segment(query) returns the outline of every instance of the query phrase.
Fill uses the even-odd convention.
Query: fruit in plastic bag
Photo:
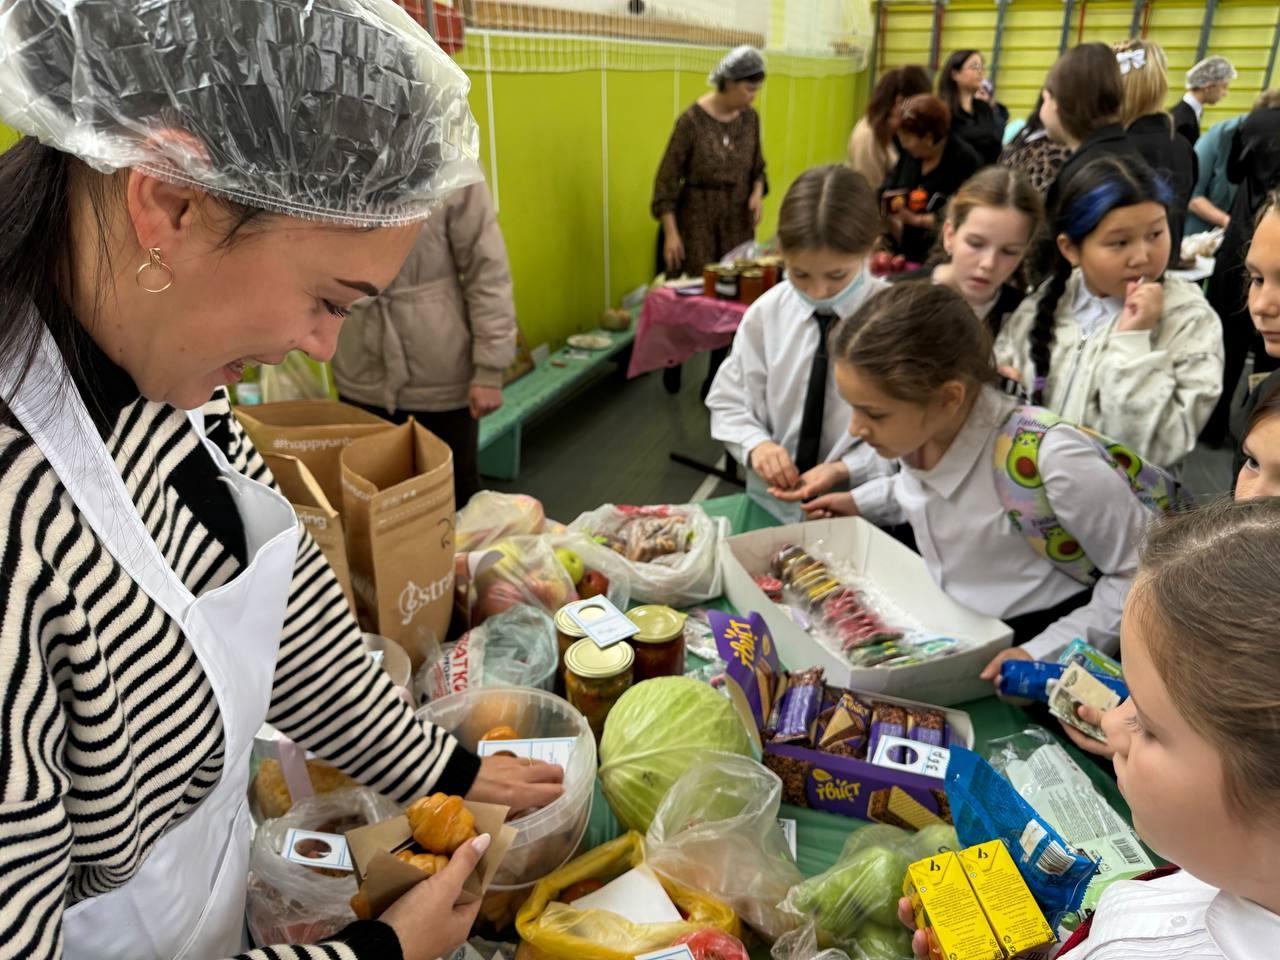
[[[911,933],[896,920],[891,926],[872,922],[865,923],[857,932],[854,939],[857,945],[866,955],[867,960],[903,960],[912,956]]]
[[[961,848],[954,826],[946,824],[933,824],[918,831],[913,839],[912,862],[930,858],[946,851],[958,852]]]
[[[741,941],[730,935],[717,930],[702,930],[679,938],[671,946],[687,946],[695,960],[749,960],[749,955]]]
[[[884,847],[870,846],[856,852],[824,873],[793,888],[788,898],[789,905],[798,913],[814,915],[819,932],[837,941],[848,941],[868,920],[887,927],[897,922],[897,906],[901,893],[902,880],[910,861],[904,853]]]

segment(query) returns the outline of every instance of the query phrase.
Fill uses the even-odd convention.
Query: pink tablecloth
[[[659,288],[649,294],[645,301],[637,328],[628,375],[632,377],[654,370],[680,364],[698,353],[730,345],[747,307],[737,302],[697,296],[679,296],[670,288]]]

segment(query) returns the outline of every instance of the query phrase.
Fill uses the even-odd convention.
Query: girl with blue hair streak
[[[1006,377],[1016,381],[1028,400],[1127,445],[1144,458],[1168,468],[1176,465],[1191,451],[1220,394],[1224,358],[1221,325],[1197,285],[1164,274],[1171,248],[1167,210],[1172,197],[1167,183],[1140,159],[1113,155],[1093,161],[1072,178],[1049,225],[1058,251],[1050,274],[1038,291],[1009,318],[996,343],[996,357]]]

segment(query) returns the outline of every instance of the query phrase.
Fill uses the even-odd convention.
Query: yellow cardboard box
[[[912,901],[917,929],[928,929],[931,950],[950,960],[1004,960],[1005,956],[989,925],[965,873],[964,865],[955,853],[947,852],[909,865],[902,890]]]
[[[1024,951],[1040,947],[1054,942],[1056,937],[1029,890],[1003,841],[998,839],[963,850],[959,856],[970,884],[990,926],[1008,959]]]

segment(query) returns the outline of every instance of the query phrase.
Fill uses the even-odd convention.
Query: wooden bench
[[[519,475],[523,426],[538,415],[552,408],[631,346],[635,338],[635,323],[627,331],[619,333],[602,330],[592,331],[609,337],[611,344],[606,350],[586,351],[565,347],[553,354],[524,376],[503,389],[504,404],[500,409],[481,421],[479,431],[479,466],[482,476],[503,480],[513,480]]]

